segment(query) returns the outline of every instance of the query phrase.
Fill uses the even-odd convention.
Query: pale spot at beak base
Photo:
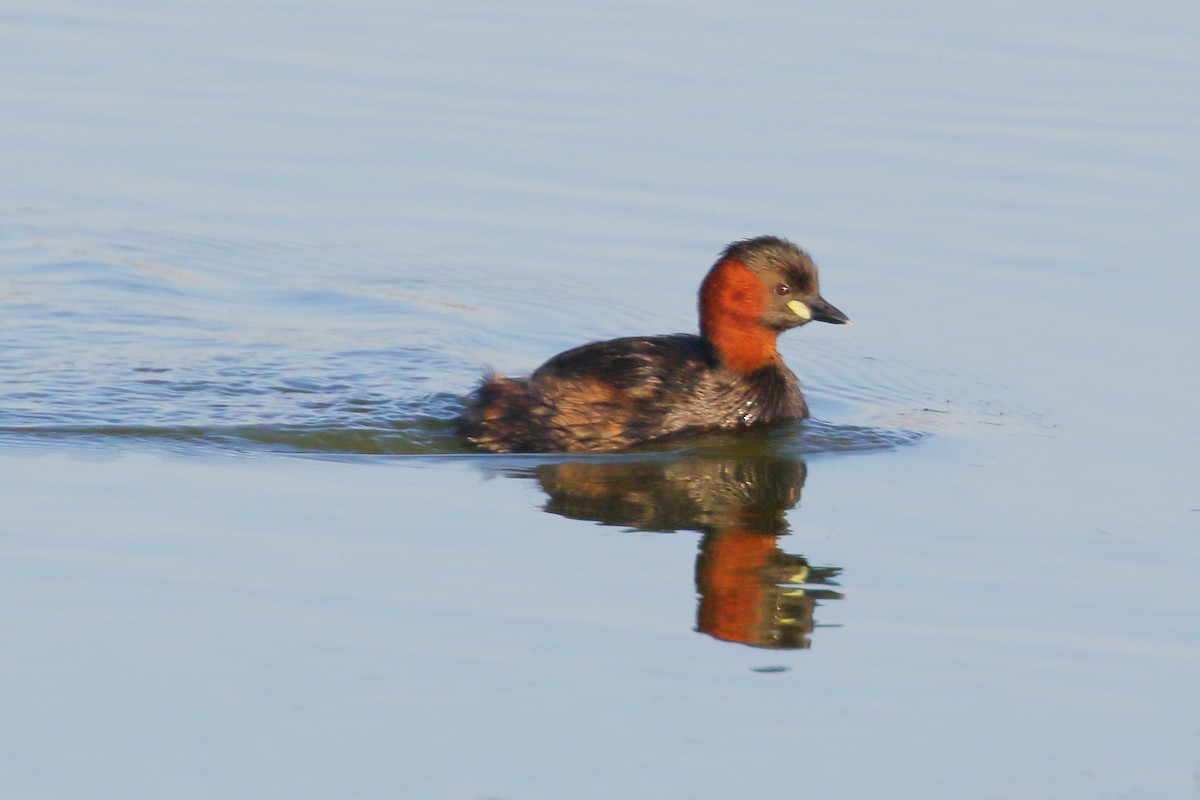
[[[809,307],[804,303],[798,300],[792,300],[787,303],[787,307],[794,313],[803,320],[808,321],[812,319],[812,313]]]

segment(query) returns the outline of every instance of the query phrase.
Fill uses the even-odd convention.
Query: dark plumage
[[[527,378],[516,380],[490,375],[472,395],[459,421],[459,433],[481,448],[493,452],[596,452],[708,430],[744,427],[807,417],[807,408],[797,380],[774,349],[778,333],[813,319],[844,324],[846,317],[819,297],[815,265],[803,251],[784,239],[761,237],[730,244],[706,277],[700,295],[700,335],[682,334],[648,337],[629,337],[584,345],[555,356]]]

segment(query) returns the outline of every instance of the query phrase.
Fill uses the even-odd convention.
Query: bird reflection
[[[693,454],[632,460],[590,460],[540,464],[529,471],[549,497],[544,510],[561,516],[648,531],[696,530],[702,533],[695,574],[698,595],[697,630],[717,639],[763,648],[790,649],[810,647],[815,612],[821,601],[843,597],[833,587],[841,568],[812,566],[804,556],[782,552],[777,540],[789,532],[785,512],[797,505],[808,469],[802,460],[774,452],[754,454]]]

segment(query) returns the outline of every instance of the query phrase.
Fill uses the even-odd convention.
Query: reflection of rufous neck
[[[725,529],[706,534],[701,542],[696,574],[697,588],[700,596],[698,612],[698,630],[718,639],[749,644],[765,644],[761,637],[770,636],[773,617],[771,608],[772,586],[768,577],[772,554],[777,551],[775,536],[735,529]]]

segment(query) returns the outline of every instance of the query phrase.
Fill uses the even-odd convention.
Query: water
[[[834,8],[596,5],[192,4],[9,3],[0,8],[0,303],[0,459],[2,608],[0,797],[137,797],[724,798],[804,791],[829,797],[1195,798],[1200,756],[1195,568],[1200,527],[1195,316],[1200,113],[1196,108],[1198,15],[1184,2],[1079,8],[1063,3]],[[816,414],[809,423],[588,458],[477,455],[453,439],[448,421],[485,366],[520,375],[563,348],[606,336],[693,330],[698,280],[727,241],[765,232],[797,239],[822,265],[822,293],[856,324],[806,327],[780,339]]]

